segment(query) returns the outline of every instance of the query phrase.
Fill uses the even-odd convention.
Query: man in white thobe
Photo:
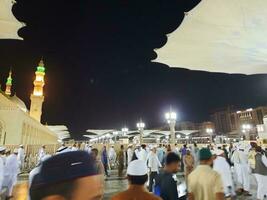
[[[220,149],[216,149],[218,150],[215,150],[216,156],[217,156],[213,163],[213,169],[219,173],[221,175],[223,183],[224,189],[224,193],[226,197],[234,196],[235,194],[234,189],[234,185],[232,177],[231,170],[230,166],[225,157],[224,152],[224,151]]]
[[[244,191],[244,195],[249,196],[251,196],[250,192],[249,194],[250,188],[250,178],[249,169],[248,158],[248,154],[250,147],[243,142],[240,142],[237,147],[237,149],[234,153],[235,156],[239,163],[234,163],[236,172],[237,174],[237,181],[240,186],[240,187],[237,192],[239,194],[243,192],[241,191]]]
[[[156,147],[153,147],[151,153],[149,153],[148,158],[148,163],[149,173],[150,171],[149,176],[149,191],[152,192],[152,187],[156,177],[157,176],[159,172],[159,168],[163,166],[161,164],[156,153]]]
[[[22,171],[24,167],[25,153],[24,146],[22,145],[21,144],[19,150],[18,148],[18,153],[17,160],[18,158],[19,167],[20,171]]]
[[[5,147],[1,147],[0,145],[0,191],[1,193],[4,176],[4,161]]]
[[[90,154],[92,149],[92,145],[87,143],[86,145],[85,143],[85,149],[84,150]]]
[[[142,145],[141,148],[138,159],[143,161],[146,162],[147,162],[148,153],[147,153],[146,149],[146,145]]]
[[[133,153],[132,147],[131,143],[128,147],[127,152],[127,157],[128,161],[127,159],[128,166],[131,161],[132,161]]]
[[[13,188],[17,181],[17,177],[19,170],[19,165],[17,157],[18,157],[18,149],[15,149],[12,154],[8,156],[6,160],[6,164],[4,170],[4,179],[3,186],[6,186],[8,189],[8,197],[10,197],[12,196],[12,192]]]
[[[116,158],[117,156],[116,152],[113,145],[112,147],[111,145],[111,147],[108,152],[109,163],[111,168],[115,167]]]
[[[45,148],[46,148],[44,144],[39,150],[38,155],[38,162],[42,161],[41,160],[46,154]]]

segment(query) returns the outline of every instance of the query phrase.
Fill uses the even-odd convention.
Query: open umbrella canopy
[[[23,23],[19,22],[14,16],[12,12],[12,7],[15,2],[15,0],[0,0],[0,39],[19,39],[21,40],[22,38],[18,36],[17,31],[24,26]]]
[[[171,67],[180,67],[195,70],[201,70],[213,72],[235,73],[250,74],[267,73],[267,0],[203,0],[196,7],[187,14],[182,24],[177,30],[170,34],[166,45],[162,48],[157,50],[158,55],[157,62],[161,62],[167,64]]]

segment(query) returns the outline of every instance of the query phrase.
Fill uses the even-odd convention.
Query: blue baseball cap
[[[72,180],[83,177],[96,175],[98,174],[96,164],[91,155],[84,151],[72,151],[69,152],[58,154],[51,157],[42,163],[40,171],[34,178],[31,187],[31,189],[39,188],[44,186],[58,183],[66,181]]]

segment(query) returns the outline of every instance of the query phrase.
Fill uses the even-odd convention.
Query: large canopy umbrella
[[[162,48],[157,50],[158,56],[156,61],[168,64],[171,67],[180,67],[195,70],[201,70],[215,72],[235,73],[250,74],[267,73],[267,0],[202,0],[196,7],[187,14],[182,24],[177,30],[170,34],[166,45]]]
[[[14,16],[12,12],[12,7],[15,2],[15,0],[0,0],[0,39],[17,39],[21,40],[22,38],[18,36],[17,31],[24,26],[24,24],[18,21]]]

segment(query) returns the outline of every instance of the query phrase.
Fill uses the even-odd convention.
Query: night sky
[[[13,8],[14,15],[21,21],[25,22],[27,26],[19,31],[19,35],[24,38],[24,41],[0,40],[0,79],[3,86],[10,67],[12,66],[14,75],[14,85],[13,90],[20,98],[24,100],[29,108],[30,103],[29,98],[33,88],[34,69],[43,55],[47,71],[46,79],[43,123],[54,124],[66,124],[75,138],[84,133],[87,128],[120,128],[124,125],[134,129],[137,121],[142,118],[149,128],[164,126],[164,113],[171,106],[178,114],[180,121],[188,120],[198,122],[209,120],[209,116],[212,110],[229,105],[233,105],[237,108],[248,108],[267,104],[267,75],[255,75],[251,76],[222,74],[194,71],[178,68],[170,68],[164,64],[151,62],[157,56],[153,49],[162,47],[167,41],[167,35],[178,28],[183,19],[185,13],[197,4],[199,0],[45,0],[17,0],[17,4]],[[193,59],[193,55],[188,55]]]

